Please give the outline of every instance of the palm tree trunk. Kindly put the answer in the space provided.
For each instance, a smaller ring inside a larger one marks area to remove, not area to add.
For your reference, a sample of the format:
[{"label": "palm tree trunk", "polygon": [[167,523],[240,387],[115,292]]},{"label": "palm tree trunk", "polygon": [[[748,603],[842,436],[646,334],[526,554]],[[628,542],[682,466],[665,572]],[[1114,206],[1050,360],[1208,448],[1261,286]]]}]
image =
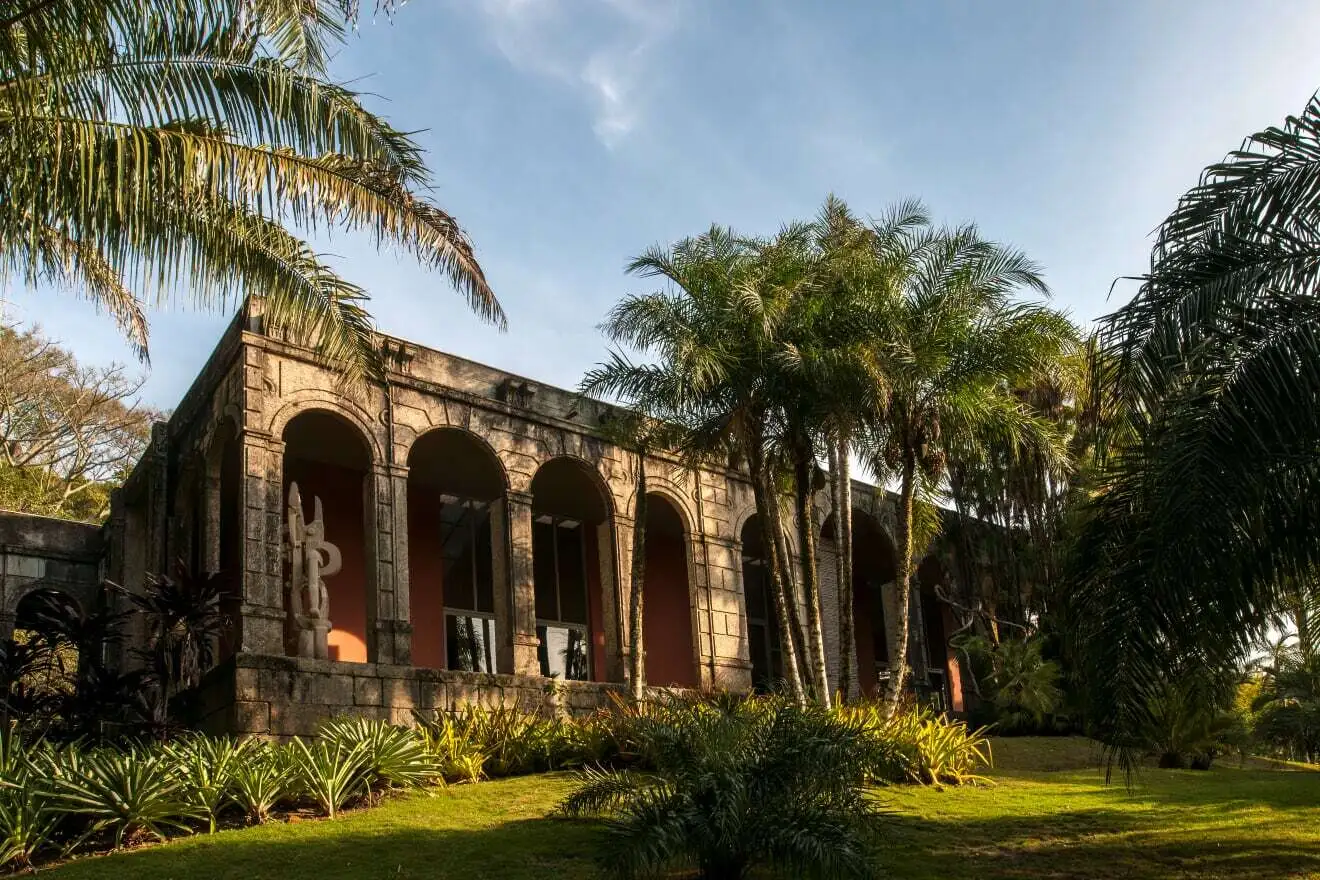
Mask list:
[{"label": "palm tree trunk", "polygon": [[890,711],[896,710],[903,694],[908,676],[908,648],[910,624],[910,599],[913,558],[913,543],[912,539],[916,470],[915,456],[908,449],[904,455],[897,522],[898,570],[895,584],[897,625],[895,637],[889,645],[890,676],[886,698]]},{"label": "palm tree trunk", "polygon": [[855,627],[853,611],[853,584],[851,496],[849,446],[843,431],[830,445],[830,465],[835,524],[834,536],[836,583],[838,599],[839,649],[839,689],[842,699],[847,699],[852,691],[852,662],[855,638]]},{"label": "palm tree trunk", "polygon": [[794,472],[796,515],[802,558],[803,586],[806,600],[810,679],[816,698],[822,705],[829,707],[831,700],[827,669],[820,601],[818,562],[812,484],[814,457],[810,440],[800,436],[794,450]]},{"label": "palm tree trunk", "polygon": [[780,530],[777,512],[777,503],[759,445],[752,443],[748,456],[752,479],[754,500],[761,531],[761,536],[770,572],[771,593],[780,633],[782,671],[793,700],[800,704],[805,702],[793,632],[795,628],[785,578],[785,569],[780,554],[779,541],[777,535]]},{"label": "palm tree trunk", "polygon": [[643,632],[644,586],[646,567],[646,530],[648,511],[647,486],[645,471],[644,452],[639,449],[637,455],[637,474],[636,478],[632,550],[632,563],[629,606],[630,666],[630,692],[634,701],[641,702],[645,686],[645,665]]},{"label": "palm tree trunk", "polygon": [[776,547],[778,578],[784,589],[786,610],[786,625],[788,629],[788,640],[792,644],[799,677],[798,685],[805,693],[812,690],[809,674],[806,664],[807,652],[799,610],[801,603],[801,597],[793,556],[774,475],[768,464],[765,478],[768,511],[772,519],[771,533]]}]

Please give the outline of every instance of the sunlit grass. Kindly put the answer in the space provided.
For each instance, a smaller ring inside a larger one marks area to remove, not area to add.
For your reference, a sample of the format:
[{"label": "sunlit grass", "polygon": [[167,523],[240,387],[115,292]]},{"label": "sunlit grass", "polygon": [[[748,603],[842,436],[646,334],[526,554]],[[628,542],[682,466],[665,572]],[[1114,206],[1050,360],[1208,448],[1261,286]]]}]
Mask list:
[{"label": "sunlit grass", "polygon": [[[1147,770],[1130,791],[1121,784],[1106,785],[1096,765],[1099,753],[1086,741],[1065,739],[995,740],[995,785],[972,788],[891,787],[880,792],[893,810],[884,823],[878,875],[907,880],[946,878],[1205,878],[1320,878],[1320,773],[1237,768],[1232,761],[1209,772]],[[204,835],[105,857],[86,857],[46,873],[55,880],[178,880],[200,876],[220,880],[334,880],[353,878],[515,879],[592,877],[598,825],[552,818],[548,814],[572,785],[565,775],[548,775],[455,787],[445,792],[409,796],[332,821],[316,820]]]}]

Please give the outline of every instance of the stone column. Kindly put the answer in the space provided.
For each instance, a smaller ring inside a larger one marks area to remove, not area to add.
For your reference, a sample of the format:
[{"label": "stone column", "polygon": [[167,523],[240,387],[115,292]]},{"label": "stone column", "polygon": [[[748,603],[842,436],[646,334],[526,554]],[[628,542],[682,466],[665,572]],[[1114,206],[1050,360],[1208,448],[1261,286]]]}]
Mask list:
[{"label": "stone column", "polygon": [[[408,605],[406,561],[407,467],[377,463],[373,465],[364,482],[364,515],[368,586],[367,620],[368,660],[372,662],[407,665],[411,663],[411,625]],[[399,591],[399,572],[403,570],[403,591]]]},{"label": "stone column", "polygon": [[537,651],[539,644],[536,629],[532,526],[532,496],[528,493],[509,491],[505,498],[503,527],[507,551],[507,582],[506,603],[503,614],[497,603],[496,612],[501,632],[500,667],[502,671],[507,667],[511,673],[523,675],[540,675],[540,667]]},{"label": "stone column", "polygon": [[240,436],[242,473],[241,498],[241,526],[243,539],[240,546],[241,602],[239,612],[240,650],[249,653],[281,655],[286,654],[284,637],[285,623],[282,535],[284,507],[283,476],[284,443],[263,431],[248,429]]},{"label": "stone column", "polygon": [[597,526],[597,544],[600,575],[601,601],[606,681],[621,682],[626,680],[626,650],[624,613],[627,605],[621,585],[631,583],[631,538],[633,523],[631,519],[616,516],[613,521],[609,519]]}]

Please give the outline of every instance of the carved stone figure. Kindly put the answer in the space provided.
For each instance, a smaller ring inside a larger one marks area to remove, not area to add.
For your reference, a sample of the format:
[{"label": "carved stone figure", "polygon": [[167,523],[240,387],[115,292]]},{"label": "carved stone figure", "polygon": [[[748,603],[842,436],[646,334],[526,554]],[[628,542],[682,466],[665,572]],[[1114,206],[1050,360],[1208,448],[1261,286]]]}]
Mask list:
[{"label": "carved stone figure", "polygon": [[321,500],[314,496],[314,515],[311,522],[305,521],[300,493],[296,483],[292,483],[289,491],[286,534],[291,570],[290,581],[288,585],[290,611],[297,637],[297,654],[301,657],[328,659],[328,635],[331,625],[328,614],[328,594],[323,579],[340,571],[342,560],[339,548],[326,540]]}]

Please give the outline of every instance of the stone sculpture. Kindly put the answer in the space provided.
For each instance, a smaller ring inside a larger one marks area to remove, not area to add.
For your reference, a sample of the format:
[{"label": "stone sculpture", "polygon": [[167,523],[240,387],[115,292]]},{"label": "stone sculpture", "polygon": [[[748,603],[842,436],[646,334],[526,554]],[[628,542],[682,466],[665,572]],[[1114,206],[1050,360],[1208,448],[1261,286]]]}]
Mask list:
[{"label": "stone sculpture", "polygon": [[297,656],[318,659],[328,659],[328,633],[331,627],[328,611],[328,595],[323,579],[340,571],[342,560],[339,548],[326,540],[321,500],[314,496],[314,515],[311,522],[305,522],[301,497],[296,483],[292,483],[289,491],[286,533],[291,569],[289,589],[289,607],[297,637]]}]

